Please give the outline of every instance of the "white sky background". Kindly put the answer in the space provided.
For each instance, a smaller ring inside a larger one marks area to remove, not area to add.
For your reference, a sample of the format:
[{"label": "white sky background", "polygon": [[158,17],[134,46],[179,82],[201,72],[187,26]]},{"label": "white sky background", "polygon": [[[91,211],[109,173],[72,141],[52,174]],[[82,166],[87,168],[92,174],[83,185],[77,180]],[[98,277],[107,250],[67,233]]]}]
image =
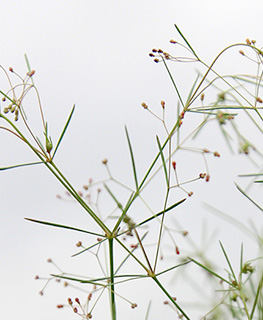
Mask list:
[{"label": "white sky background", "polygon": [[[124,128],[126,123],[133,143],[139,173],[143,174],[156,152],[155,133],[163,136],[161,125],[139,106],[144,100],[157,112],[161,112],[160,100],[165,100],[169,108],[175,110],[177,103],[171,83],[162,65],[154,64],[148,54],[154,46],[171,52],[176,48],[168,43],[171,38],[180,39],[174,27],[174,22],[178,25],[198,53],[208,62],[225,46],[234,42],[242,42],[248,37],[262,43],[262,1],[152,1],[48,1],[2,1],[0,25],[1,43],[0,64],[6,68],[11,66],[21,75],[27,72],[23,54],[27,53],[32,68],[37,70],[34,80],[39,90],[53,140],[58,136],[74,103],[77,107],[70,127],[57,155],[57,161],[61,169],[78,189],[91,177],[97,180],[107,177],[100,160],[108,157],[114,174],[128,184],[132,185],[132,174]],[[45,262],[50,256],[65,272],[81,263],[81,270],[90,270],[89,256],[83,257],[73,264],[70,255],[76,252],[75,243],[81,238],[77,234],[37,225],[24,221],[24,217],[64,223],[84,228],[89,221],[78,205],[56,199],[56,194],[63,194],[64,190],[44,167],[32,167],[1,172],[0,180],[1,202],[1,220],[0,235],[1,265],[0,315],[4,319],[72,319],[77,317],[69,310],[56,310],[56,304],[63,303],[68,296],[74,297],[78,294],[53,283],[47,289],[43,298],[38,295],[44,282],[34,280],[34,274],[46,275],[57,270]],[[200,146],[215,148],[226,156],[219,159],[211,159],[211,182],[199,191],[193,186],[196,196],[190,199],[180,213],[180,224],[199,240],[204,216],[210,235],[218,226],[218,235],[213,239],[217,254],[221,255],[217,239],[225,240],[226,246],[237,261],[243,239],[229,233],[234,230],[217,218],[205,213],[201,205],[202,199],[222,210],[228,210],[234,217],[248,221],[247,216],[240,212],[241,208],[257,220],[259,212],[235,190],[233,180],[245,165],[248,172],[256,169],[244,158],[230,157],[222,138],[216,134],[209,140],[206,136]],[[0,167],[35,160],[23,144],[1,131],[1,152]],[[178,69],[178,80],[185,95],[194,81],[196,65],[192,65],[192,71],[182,72],[182,67]],[[144,319],[146,306],[138,301],[140,308],[131,311],[128,305],[120,304],[128,319]],[[108,319],[101,308],[95,311],[96,319]],[[159,312],[172,316],[167,307],[163,307],[161,297]],[[191,170],[191,162],[187,156],[184,161],[183,170]],[[3,74],[0,79],[1,91],[6,85]],[[159,314],[153,312],[149,319],[159,319]],[[132,301],[141,292],[132,293]],[[229,178],[229,186],[225,184],[225,178]],[[184,195],[180,194],[176,200],[181,199]],[[149,190],[155,198],[154,190]],[[176,290],[175,295],[181,294]]]}]

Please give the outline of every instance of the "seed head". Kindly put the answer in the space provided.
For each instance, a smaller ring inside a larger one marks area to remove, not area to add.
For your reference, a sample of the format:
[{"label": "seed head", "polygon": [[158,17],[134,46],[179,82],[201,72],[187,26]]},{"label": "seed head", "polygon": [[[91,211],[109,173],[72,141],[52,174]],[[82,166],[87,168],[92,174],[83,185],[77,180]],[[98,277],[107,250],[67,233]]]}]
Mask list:
[{"label": "seed head", "polygon": [[161,105],[164,110],[165,106],[165,103],[162,99],[161,104]]},{"label": "seed head", "polygon": [[31,70],[30,72],[27,72],[27,76],[31,77],[35,74],[35,70]]},{"label": "seed head", "polygon": [[82,246],[82,242],[80,241],[79,240],[76,244],[77,247],[81,247]]},{"label": "seed head", "polygon": [[175,44],[176,44],[176,41],[172,39],[171,38],[170,43]]},{"label": "seed head", "polygon": [[109,160],[105,158],[105,159],[102,160],[102,162],[105,166],[106,165],[108,161]]},{"label": "seed head", "polygon": [[144,109],[148,109],[148,107],[146,103],[144,102],[142,102],[141,105]]}]

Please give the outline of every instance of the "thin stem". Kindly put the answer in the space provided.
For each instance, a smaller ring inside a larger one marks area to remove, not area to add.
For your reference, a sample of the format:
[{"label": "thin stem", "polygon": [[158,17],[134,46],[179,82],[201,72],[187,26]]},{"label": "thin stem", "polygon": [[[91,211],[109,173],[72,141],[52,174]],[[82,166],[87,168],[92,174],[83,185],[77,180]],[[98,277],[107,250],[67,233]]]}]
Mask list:
[{"label": "thin stem", "polygon": [[163,292],[164,292],[167,297],[172,303],[181,313],[187,320],[191,320],[190,319],[180,306],[177,304],[175,300],[168,292],[163,286],[157,278],[158,277],[154,276],[152,278]]},{"label": "thin stem", "polygon": [[114,272],[114,264],[113,245],[113,238],[109,238],[109,250],[110,268],[110,299],[111,303],[110,304],[111,308],[111,312],[112,320],[116,320],[116,309],[115,294],[114,283],[115,279]]}]

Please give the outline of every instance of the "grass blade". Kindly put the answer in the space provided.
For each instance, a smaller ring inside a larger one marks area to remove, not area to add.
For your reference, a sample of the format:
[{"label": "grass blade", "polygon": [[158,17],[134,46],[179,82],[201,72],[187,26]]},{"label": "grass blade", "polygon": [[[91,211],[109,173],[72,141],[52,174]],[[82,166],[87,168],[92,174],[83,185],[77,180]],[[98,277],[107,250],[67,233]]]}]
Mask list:
[{"label": "grass blade", "polygon": [[177,31],[183,39],[189,48],[198,60],[199,60],[199,58],[194,50],[185,37],[182,33],[177,25],[176,24],[174,25]]},{"label": "grass blade", "polygon": [[68,229],[74,231],[80,232],[87,233],[91,235],[100,236],[98,237],[103,237],[105,236],[97,233],[96,233],[81,229],[76,228],[69,226],[59,224],[43,221],[33,219],[29,218],[25,218],[25,220],[26,220],[37,223],[50,226],[61,228]]},{"label": "grass blade", "polygon": [[200,75],[198,74],[194,82],[192,87],[191,88],[187,98],[186,105],[191,99],[192,95],[194,91],[194,89],[198,80]]},{"label": "grass blade", "polygon": [[253,199],[248,196],[246,192],[242,189],[241,188],[241,187],[236,184],[237,189],[249,200],[258,208],[262,211],[263,211],[263,207],[262,209]]},{"label": "grass blade", "polygon": [[127,128],[125,125],[125,130],[128,143],[130,154],[131,157],[133,170],[135,183],[136,187],[136,190],[138,190],[138,183],[136,170],[134,157],[132,148],[128,132]]},{"label": "grass blade", "polygon": [[157,142],[161,157],[164,170],[166,182],[168,189],[169,187],[169,179],[167,171],[165,159],[163,153],[162,147],[159,140],[158,136],[156,136]]},{"label": "grass blade", "polygon": [[255,313],[256,306],[260,297],[261,294],[262,296],[263,280],[263,276],[262,276],[259,282],[255,298],[251,312],[250,317],[252,319],[253,319],[254,311]]},{"label": "grass blade", "polygon": [[0,168],[0,172],[1,171],[12,169],[21,167],[34,165],[38,164],[42,164],[44,162],[35,162],[31,163],[28,163],[15,165],[11,166],[5,167]]},{"label": "grass blade", "polygon": [[183,203],[186,199],[185,197],[184,199],[183,199],[169,207],[163,210],[147,219],[136,225],[137,226],[135,227],[140,226],[144,224],[147,223],[152,220],[161,215],[162,215],[167,212],[171,210],[177,206]]},{"label": "grass blade", "polygon": [[107,191],[114,201],[116,203],[117,207],[123,211],[123,207],[122,205],[117,199],[109,188],[105,183],[104,186]]},{"label": "grass blade", "polygon": [[228,284],[232,287],[233,287],[233,284],[229,281],[225,279],[221,276],[216,273],[212,270],[200,263],[194,259],[189,257],[190,260],[196,264],[204,269],[211,274],[215,276],[224,282]]},{"label": "grass blade", "polygon": [[55,155],[62,140],[67,129],[70,122],[75,109],[75,104],[74,104],[68,119],[61,134],[57,144],[54,151],[52,158],[54,158]]},{"label": "grass blade", "polygon": [[234,279],[236,284],[238,283],[238,281],[236,277],[233,269],[229,259],[225,250],[222,243],[221,242],[220,240],[219,242],[224,255],[229,267],[232,274],[233,278]]},{"label": "grass blade", "polygon": [[162,60],[168,73],[174,87],[176,91],[178,97],[183,107],[184,107],[184,104],[178,88],[172,75],[164,58],[162,56]]}]

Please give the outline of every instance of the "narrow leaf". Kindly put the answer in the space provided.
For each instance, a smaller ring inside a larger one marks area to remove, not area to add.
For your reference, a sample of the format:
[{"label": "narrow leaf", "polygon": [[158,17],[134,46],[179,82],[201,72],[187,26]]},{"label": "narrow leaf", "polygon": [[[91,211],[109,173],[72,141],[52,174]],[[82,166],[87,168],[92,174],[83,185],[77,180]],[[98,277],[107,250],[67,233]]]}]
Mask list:
[{"label": "narrow leaf", "polygon": [[156,136],[157,142],[161,156],[163,166],[164,170],[165,176],[167,187],[169,187],[169,179],[167,171],[165,159],[163,153],[162,147],[159,140],[158,136]]},{"label": "narrow leaf", "polygon": [[225,279],[221,276],[216,273],[212,270],[200,263],[194,259],[189,257],[190,260],[196,264],[201,267],[208,272],[213,275],[225,282],[229,284],[232,288],[233,287],[233,283],[232,283],[229,281]]},{"label": "narrow leaf", "polygon": [[74,231],[86,233],[97,236],[101,237],[105,237],[103,235],[96,233],[81,229],[76,228],[69,226],[59,224],[48,222],[37,220],[29,218],[25,218],[25,220],[26,220],[37,223],[50,226],[61,228],[68,229]]},{"label": "narrow leaf", "polygon": [[11,166],[5,167],[0,168],[0,172],[1,171],[17,168],[27,166],[39,164],[41,164],[44,162],[34,162],[32,163],[28,163],[15,165]]},{"label": "narrow leaf", "polygon": [[135,183],[136,187],[136,190],[138,190],[138,183],[136,170],[134,157],[132,148],[128,132],[127,128],[125,125],[125,130],[128,143],[130,154],[131,157],[133,170]]},{"label": "narrow leaf", "polygon": [[199,78],[199,74],[198,74],[189,92],[186,103],[187,104],[190,100],[192,96],[194,89]]},{"label": "narrow leaf", "polygon": [[122,205],[117,199],[109,188],[105,183],[104,186],[107,191],[117,205],[119,209],[123,210],[123,206]]},{"label": "narrow leaf", "polygon": [[252,197],[251,199],[244,190],[236,184],[237,189],[248,199],[258,208],[262,211],[263,211],[263,208],[258,205],[253,199],[252,201]]},{"label": "narrow leaf", "polygon": [[222,243],[220,242],[222,241],[219,241],[220,245],[226,260],[231,271],[233,277],[237,285],[238,282],[233,269],[227,254],[224,248]]},{"label": "narrow leaf", "polygon": [[74,104],[68,119],[62,132],[59,139],[54,151],[52,158],[54,158],[54,157],[61,142],[67,129],[70,122],[75,109],[75,104]]},{"label": "narrow leaf", "polygon": [[198,60],[199,60],[199,58],[192,47],[191,46],[185,37],[182,33],[177,25],[176,24],[174,25],[177,31],[183,39],[189,48]]},{"label": "narrow leaf", "polygon": [[187,199],[185,198],[183,199],[169,207],[163,210],[147,219],[136,225],[137,226],[135,227],[140,226],[152,220],[161,215],[162,215],[167,212],[173,209],[184,202]]}]

